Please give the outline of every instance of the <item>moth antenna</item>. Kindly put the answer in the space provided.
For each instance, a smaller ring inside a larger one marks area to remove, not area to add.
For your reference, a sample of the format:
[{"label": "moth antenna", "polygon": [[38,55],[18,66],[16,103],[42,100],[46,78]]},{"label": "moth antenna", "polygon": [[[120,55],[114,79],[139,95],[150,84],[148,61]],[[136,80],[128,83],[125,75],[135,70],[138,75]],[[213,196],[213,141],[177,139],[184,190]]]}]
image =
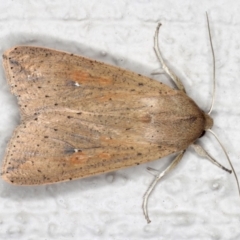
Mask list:
[{"label": "moth antenna", "polygon": [[154,189],[159,180],[166,174],[172,170],[180,161],[182,158],[184,154],[185,150],[183,151],[181,151],[170,164],[164,171],[160,172],[158,170],[158,174],[154,176],[156,177],[155,178],[150,185],[145,193],[143,197],[143,202],[142,206],[145,218],[146,218],[147,222],[148,223],[152,222],[151,221],[148,214],[148,208],[147,210],[148,200],[150,195]]},{"label": "moth antenna", "polygon": [[227,153],[224,147],[216,135],[212,130],[208,129],[206,130],[211,133],[215,138],[218,142],[223,150],[225,154],[225,155],[227,158],[232,170],[237,183],[238,191],[240,196],[240,188],[238,178],[233,166]]},{"label": "moth antenna", "polygon": [[210,27],[209,20],[207,12],[206,11],[206,15],[207,21],[208,31],[210,43],[212,55],[213,65],[213,91],[211,105],[209,110],[207,114],[210,115],[213,109],[213,107],[215,99],[215,93],[216,85],[215,70],[216,66],[215,68],[215,56],[212,40]]},{"label": "moth antenna", "polygon": [[[206,13],[206,15],[208,30],[210,43],[212,55],[213,63],[213,90],[211,106],[208,112],[208,115],[210,115],[212,111],[215,99],[216,80],[215,75],[216,68],[215,59],[215,55],[212,40],[210,26],[208,15],[207,11]],[[227,158],[235,177],[237,184],[239,194],[240,196],[240,188],[238,178],[233,166],[227,153],[224,147],[216,135],[212,130],[208,129],[206,130],[211,133],[215,138],[218,142],[223,150]]]}]

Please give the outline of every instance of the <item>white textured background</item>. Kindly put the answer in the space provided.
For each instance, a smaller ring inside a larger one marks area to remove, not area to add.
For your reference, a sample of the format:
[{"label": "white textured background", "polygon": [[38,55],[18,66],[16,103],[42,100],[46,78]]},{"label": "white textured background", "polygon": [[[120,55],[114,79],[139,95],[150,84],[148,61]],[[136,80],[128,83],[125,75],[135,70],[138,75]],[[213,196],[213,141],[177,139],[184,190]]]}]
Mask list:
[{"label": "white textured background", "polygon": [[[197,1],[187,0],[183,1],[175,0],[102,0],[39,1],[29,0],[14,1],[6,0],[0,2],[0,47],[1,53],[7,49],[16,45],[35,45],[69,51],[103,61],[150,76],[152,72],[160,68],[153,51],[153,37],[157,22],[161,21],[163,25],[160,31],[160,43],[163,55],[182,79],[189,95],[195,100],[202,109],[207,109],[211,100],[212,74],[212,62],[205,15],[206,10],[209,14],[216,57],[217,79],[216,104],[212,115],[215,120],[214,130],[222,141],[240,178],[240,40],[240,3],[235,0],[207,0]],[[0,239],[46,240],[53,239],[107,239],[210,240],[240,240],[240,201],[234,178],[198,156],[190,149],[176,169],[158,185],[149,202],[149,212],[152,222],[148,226],[143,216],[141,207],[142,197],[153,177],[146,172],[147,165],[161,170],[172,157],[107,174],[70,182],[36,187],[16,187],[0,181]],[[1,66],[0,71],[0,155],[2,160],[7,142],[19,120],[18,110],[16,99],[10,94],[3,71]],[[205,137],[201,140],[207,150],[224,165],[228,164],[219,146],[212,137]],[[154,76],[167,84],[168,82],[164,76]]]}]

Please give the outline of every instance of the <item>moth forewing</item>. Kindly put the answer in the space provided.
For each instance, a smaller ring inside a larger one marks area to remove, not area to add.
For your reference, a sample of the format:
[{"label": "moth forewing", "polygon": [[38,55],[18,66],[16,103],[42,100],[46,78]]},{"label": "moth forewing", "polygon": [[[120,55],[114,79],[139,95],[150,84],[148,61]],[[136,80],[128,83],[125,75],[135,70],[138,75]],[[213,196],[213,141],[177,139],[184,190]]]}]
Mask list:
[{"label": "moth forewing", "polygon": [[[3,64],[11,92],[17,97],[22,121],[15,130],[6,150],[2,168],[2,176],[4,180],[17,185],[32,185],[47,184],[86,177],[144,163],[161,158],[172,153],[177,153],[176,159],[162,172],[158,174],[144,196],[143,208],[146,219],[150,222],[147,211],[147,200],[156,183],[180,161],[187,147],[193,144],[204,132],[212,127],[213,121],[209,114],[204,113],[191,98],[186,95],[184,86],[178,77],[167,67],[158,47],[158,33],[160,25],[158,25],[154,40],[154,50],[165,71],[175,83],[178,89],[174,89],[162,83],[144,76],[113,66],[97,61],[65,52],[38,47],[24,46],[15,47],[5,52],[3,56]],[[197,152],[208,157],[207,153],[196,146]],[[219,166],[213,158],[208,158]]]},{"label": "moth forewing", "polygon": [[22,116],[22,122],[15,131],[9,143],[3,165],[2,174],[4,179],[14,184],[26,185],[51,183],[84,177],[135,165],[154,160],[175,152],[184,150],[200,136],[204,130],[206,123],[206,116],[191,99],[184,93],[154,80],[113,66],[79,56],[54,50],[36,47],[20,46],[5,52],[3,58],[5,70],[13,94],[17,96]]}]

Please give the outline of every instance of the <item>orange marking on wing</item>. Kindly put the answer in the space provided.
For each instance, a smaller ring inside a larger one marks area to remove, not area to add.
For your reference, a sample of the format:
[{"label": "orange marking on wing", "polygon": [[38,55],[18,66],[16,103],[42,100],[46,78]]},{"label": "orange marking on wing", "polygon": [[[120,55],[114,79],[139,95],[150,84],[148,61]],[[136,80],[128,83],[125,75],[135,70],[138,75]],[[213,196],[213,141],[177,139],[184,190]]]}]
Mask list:
[{"label": "orange marking on wing", "polygon": [[111,157],[111,155],[107,153],[101,152],[103,153],[100,153],[96,156],[100,159],[98,160],[109,160]]},{"label": "orange marking on wing", "polygon": [[143,123],[150,123],[151,121],[151,116],[148,114],[145,115],[140,118],[140,121]]},{"label": "orange marking on wing", "polygon": [[85,153],[81,152],[77,152],[76,154],[75,152],[69,160],[70,163],[75,165],[76,164],[83,164],[89,160],[89,155],[88,157]]},{"label": "orange marking on wing", "polygon": [[107,153],[101,152],[91,156],[87,155],[86,154],[82,152],[77,152],[79,153],[74,153],[70,159],[69,160],[70,164],[76,165],[79,164],[84,164],[88,161],[91,161],[93,159],[98,159],[100,161],[104,160],[108,160],[111,159],[111,155]]},{"label": "orange marking on wing", "polygon": [[92,76],[87,72],[76,70],[78,71],[73,71],[71,75],[70,76],[72,80],[78,82],[80,84],[93,84],[93,83],[101,86],[102,85],[106,86],[107,85],[111,85],[113,81],[111,80],[113,79],[99,76]]}]

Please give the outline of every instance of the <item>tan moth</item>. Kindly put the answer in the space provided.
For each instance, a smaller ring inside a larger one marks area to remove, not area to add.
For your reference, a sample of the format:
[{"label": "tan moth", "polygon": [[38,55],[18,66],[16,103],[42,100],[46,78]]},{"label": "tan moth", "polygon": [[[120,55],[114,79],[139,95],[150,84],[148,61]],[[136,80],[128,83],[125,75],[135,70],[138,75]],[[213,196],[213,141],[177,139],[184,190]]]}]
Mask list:
[{"label": "tan moth", "polygon": [[143,202],[143,208],[146,219],[150,222],[147,210],[148,197],[158,181],[180,161],[187,147],[192,145],[199,154],[206,157],[225,170],[230,171],[219,164],[201,147],[195,144],[196,140],[212,127],[213,121],[209,113],[203,112],[192,99],[187,96],[183,85],[176,75],[169,70],[162,57],[158,45],[158,33],[160,25],[158,25],[155,35],[155,50],[165,72],[169,75],[176,85],[177,89],[173,89],[163,83],[123,69],[83,57],[63,52],[40,47],[24,46],[15,47],[5,52],[3,56],[3,64],[11,92],[17,97],[20,109],[21,119],[21,124],[16,128],[8,145],[2,167],[2,178],[8,182],[19,185],[32,185],[47,184],[75,179],[116,170],[122,168],[137,165],[163,157],[172,153],[177,153],[176,157],[165,171],[157,174],[155,179],[146,193]]}]

